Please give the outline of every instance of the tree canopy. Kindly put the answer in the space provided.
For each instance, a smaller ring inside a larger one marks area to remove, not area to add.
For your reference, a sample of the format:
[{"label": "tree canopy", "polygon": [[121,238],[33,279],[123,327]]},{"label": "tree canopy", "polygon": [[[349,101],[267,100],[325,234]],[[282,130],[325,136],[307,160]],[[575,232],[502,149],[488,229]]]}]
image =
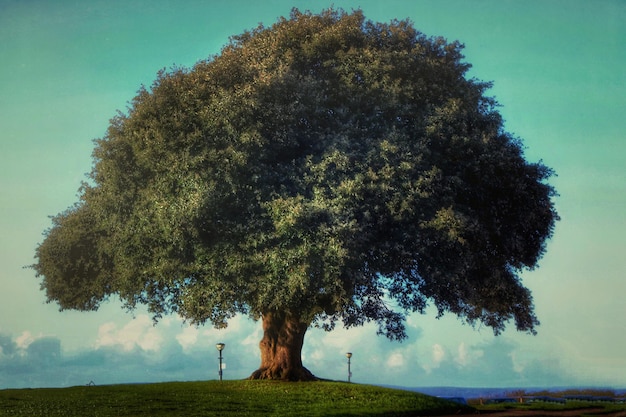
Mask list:
[{"label": "tree canopy", "polygon": [[256,318],[278,313],[296,316],[301,323],[332,329],[337,322],[349,327],[373,321],[389,339],[405,338],[404,315],[434,305],[440,314],[451,312],[471,324],[483,323],[499,334],[512,319],[517,329],[533,333],[538,322],[529,290],[522,285],[520,273],[537,265],[558,218],[552,199],[556,190],[547,182],[553,172],[541,162],[526,162],[521,140],[506,132],[496,101],[485,93],[491,84],[468,77],[461,44],[427,36],[416,30],[410,21],[370,22],[358,11],[350,13],[332,9],[316,14],[294,10],[289,18],[233,37],[220,53],[189,68],[162,70],[150,88],[141,88],[126,110],[112,119],[105,137],[95,141],[93,170],[81,189],[78,203],[55,217],[36,253],[35,268],[48,298],[66,309],[92,310],[114,293],[130,308],[145,303],[155,318],[173,312],[194,323],[225,326],[229,318],[241,313]]}]

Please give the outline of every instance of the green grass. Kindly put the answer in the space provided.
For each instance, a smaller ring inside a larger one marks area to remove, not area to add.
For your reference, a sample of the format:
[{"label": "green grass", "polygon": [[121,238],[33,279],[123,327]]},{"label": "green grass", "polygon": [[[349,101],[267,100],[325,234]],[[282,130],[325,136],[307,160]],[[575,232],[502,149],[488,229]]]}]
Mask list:
[{"label": "green grass", "polygon": [[334,382],[287,383],[274,381],[210,381],[206,382],[177,382],[135,385],[83,386],[69,388],[0,390],[0,416],[58,417],[115,416],[349,416],[408,416],[453,414],[461,410],[461,406],[436,398],[412,392],[363,385]]}]

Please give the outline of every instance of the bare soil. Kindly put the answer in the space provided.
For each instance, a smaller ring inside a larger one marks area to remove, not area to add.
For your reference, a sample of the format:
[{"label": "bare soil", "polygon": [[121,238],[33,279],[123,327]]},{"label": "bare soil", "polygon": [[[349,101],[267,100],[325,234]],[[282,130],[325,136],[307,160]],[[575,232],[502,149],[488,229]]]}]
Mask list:
[{"label": "bare soil", "polygon": [[[550,417],[548,416],[561,417],[593,416],[612,417],[626,417],[626,411],[622,410],[612,412],[608,412],[601,407],[590,407],[588,408],[584,408],[571,410],[524,410],[514,409],[498,411],[477,411],[474,415],[482,415],[490,417]],[[458,417],[458,415],[451,415],[449,416],[440,416],[443,417]]]}]

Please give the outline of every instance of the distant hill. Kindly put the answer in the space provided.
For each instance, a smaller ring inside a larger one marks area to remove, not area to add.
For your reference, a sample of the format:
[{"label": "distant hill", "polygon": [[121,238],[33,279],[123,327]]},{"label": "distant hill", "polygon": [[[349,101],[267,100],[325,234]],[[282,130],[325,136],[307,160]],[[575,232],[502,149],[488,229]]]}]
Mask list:
[{"label": "distant hill", "polygon": [[387,385],[382,385],[391,388],[405,390],[424,394],[437,397],[462,397],[467,399],[488,398],[503,397],[516,392],[523,391],[527,393],[542,392],[547,391],[557,393],[567,391],[600,392],[613,391],[617,397],[622,397],[626,396],[626,388],[622,388],[618,389],[610,387],[514,387],[499,388],[477,387],[410,387]]}]

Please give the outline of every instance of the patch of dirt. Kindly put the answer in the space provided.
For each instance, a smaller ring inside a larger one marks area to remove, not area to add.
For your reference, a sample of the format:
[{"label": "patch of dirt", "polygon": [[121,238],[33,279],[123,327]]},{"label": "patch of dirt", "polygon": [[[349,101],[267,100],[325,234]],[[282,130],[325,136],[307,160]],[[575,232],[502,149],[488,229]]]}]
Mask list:
[{"label": "patch of dirt", "polygon": [[[491,417],[573,417],[581,416],[618,417],[626,417],[626,411],[621,410],[621,411],[608,412],[600,407],[591,407],[572,410],[524,410],[514,409],[499,411],[478,411],[473,415],[481,415]],[[448,416],[439,416],[442,417],[458,417],[458,415],[450,415]]]}]

